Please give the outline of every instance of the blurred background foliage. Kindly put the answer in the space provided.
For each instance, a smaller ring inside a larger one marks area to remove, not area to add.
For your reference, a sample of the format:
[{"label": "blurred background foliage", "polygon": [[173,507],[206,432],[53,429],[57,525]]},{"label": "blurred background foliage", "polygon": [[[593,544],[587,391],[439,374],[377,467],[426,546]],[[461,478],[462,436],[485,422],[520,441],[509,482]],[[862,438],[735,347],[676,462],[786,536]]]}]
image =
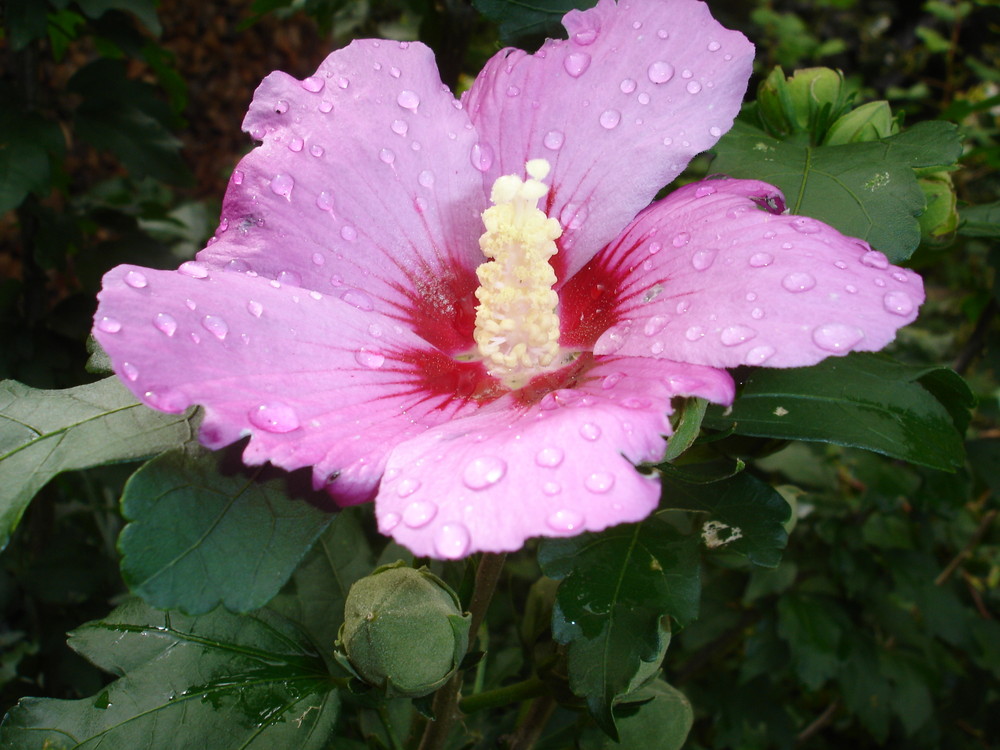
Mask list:
[{"label": "blurred background foliage", "polygon": [[[967,379],[979,402],[968,430],[968,465],[954,475],[827,445],[758,441],[747,453],[753,472],[779,485],[795,511],[789,545],[779,568],[764,571],[725,553],[707,558],[700,618],[676,634],[663,666],[667,680],[687,693],[696,710],[689,748],[994,747],[1000,732],[1000,540],[996,518],[1000,476],[998,297],[1000,194],[1000,5],[986,0],[909,2],[884,0],[712,0],[711,9],[724,25],[741,29],[759,48],[751,94],[773,68],[839,67],[861,102],[886,99],[907,124],[943,118],[959,124],[965,142],[960,169],[951,174],[960,222],[947,223],[952,204],[910,261],[927,278],[928,301],[916,323],[902,332],[894,354],[914,364],[950,364]],[[331,50],[362,36],[423,40],[435,49],[445,82],[462,89],[501,43],[531,46],[558,29],[558,19],[574,0],[551,0],[530,18],[511,0],[203,0],[8,0],[3,6],[0,67],[0,376],[50,389],[92,381],[85,371],[86,341],[101,275],[119,262],[171,268],[197,251],[212,233],[229,172],[251,143],[238,127],[257,83],[274,68],[305,78]],[[108,467],[59,477],[38,496],[0,561],[0,710],[26,695],[77,698],[95,693],[110,678],[65,647],[65,632],[105,613],[125,596],[116,551],[121,487],[133,467]],[[538,571],[529,554],[508,564],[508,592],[494,603],[495,638],[511,637],[494,658],[518,669],[517,611]],[[569,713],[556,715],[539,747],[559,748]],[[687,179],[710,170],[708,159],[699,159]]]}]

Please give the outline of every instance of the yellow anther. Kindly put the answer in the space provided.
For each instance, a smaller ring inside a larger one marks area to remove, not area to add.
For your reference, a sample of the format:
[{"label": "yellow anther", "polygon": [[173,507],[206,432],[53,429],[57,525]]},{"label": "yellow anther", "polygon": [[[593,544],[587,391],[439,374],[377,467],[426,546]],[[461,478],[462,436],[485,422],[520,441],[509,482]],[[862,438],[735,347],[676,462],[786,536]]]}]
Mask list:
[{"label": "yellow anther", "polygon": [[474,338],[490,372],[512,389],[521,388],[535,375],[549,369],[558,356],[559,320],[557,312],[558,297],[553,287],[557,279],[548,259],[558,251],[554,241],[563,233],[560,225],[537,207],[537,201],[548,193],[548,186],[541,182],[549,173],[549,163],[541,158],[527,162],[526,169],[529,179],[523,180],[514,175],[501,176],[494,183],[491,193],[492,206],[481,215],[486,229],[480,240],[480,248],[489,260],[476,269],[480,284],[476,292],[478,301]]}]

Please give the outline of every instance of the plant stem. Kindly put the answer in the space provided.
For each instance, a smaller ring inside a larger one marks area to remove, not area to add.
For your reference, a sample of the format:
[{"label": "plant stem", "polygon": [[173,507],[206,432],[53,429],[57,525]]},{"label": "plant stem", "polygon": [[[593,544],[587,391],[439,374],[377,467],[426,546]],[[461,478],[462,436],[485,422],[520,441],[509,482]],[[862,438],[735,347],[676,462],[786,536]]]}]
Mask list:
[{"label": "plant stem", "polygon": [[[442,750],[446,745],[447,739],[458,715],[458,701],[462,683],[463,673],[458,670],[452,677],[435,695],[432,705],[435,720],[427,723],[418,750]],[[503,552],[498,554],[484,553],[477,570],[474,588],[469,606],[471,616],[470,627],[470,650],[475,646],[478,632],[504,566],[506,556]]]},{"label": "plant stem", "polygon": [[500,688],[471,695],[460,699],[458,706],[463,713],[467,714],[540,696],[546,691],[545,682],[533,676],[525,680]]}]

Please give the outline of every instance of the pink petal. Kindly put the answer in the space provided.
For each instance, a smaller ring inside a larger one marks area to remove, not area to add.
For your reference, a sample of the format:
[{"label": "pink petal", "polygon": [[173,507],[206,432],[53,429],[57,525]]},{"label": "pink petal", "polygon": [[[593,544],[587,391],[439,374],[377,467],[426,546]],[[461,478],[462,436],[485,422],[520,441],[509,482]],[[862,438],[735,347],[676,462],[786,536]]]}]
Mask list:
[{"label": "pink petal", "polygon": [[495,402],[472,416],[450,422],[393,448],[375,504],[380,529],[417,554],[449,559],[481,551],[499,552],[519,549],[527,538],[538,536],[567,536],[645,518],[657,505],[661,487],[656,477],[639,473],[632,464],[660,460],[664,451],[673,394],[700,395],[728,402],[733,398],[733,384],[727,373],[709,368],[631,358],[610,358],[595,365],[576,388],[553,391],[531,407],[518,406],[512,395]]},{"label": "pink petal", "polygon": [[244,158],[231,179],[215,241],[198,256],[209,265],[245,270],[339,297],[362,288],[380,312],[403,321],[448,350],[465,349],[471,340],[476,267],[483,259],[477,243],[482,230],[480,214],[487,204],[480,173],[473,169],[468,157],[476,139],[467,115],[439,79],[432,52],[423,45],[363,39],[331,54],[312,77],[299,81],[279,71],[268,76],[258,88],[242,127],[263,143]]},{"label": "pink petal", "polygon": [[602,333],[594,348],[595,353],[652,356],[718,367],[749,365],[791,367],[811,365],[831,355],[880,350],[894,339],[897,329],[913,321],[924,298],[922,280],[913,271],[890,265],[885,256],[860,240],[843,236],[834,229],[813,219],[775,213],[784,203],[776,188],[756,181],[722,179],[688,185],[643,212],[617,241],[600,253],[563,296],[581,295],[591,277],[604,279],[615,296],[603,304],[613,311],[613,325]]},{"label": "pink petal", "polygon": [[477,410],[443,372],[440,388],[428,387],[425,364],[439,358],[453,362],[397,322],[344,300],[257,277],[186,263],[178,273],[121,266],[106,274],[94,331],[125,384],[145,403],[162,411],[179,412],[196,403],[205,406],[200,438],[208,448],[217,448],[250,434],[243,458],[250,465],[269,461],[287,470],[313,465],[315,484],[327,487],[341,504],[371,499],[392,445],[419,435],[429,427]]},{"label": "pink petal", "polygon": [[526,159],[545,158],[552,164],[550,215],[559,219],[565,230],[559,244],[563,251],[553,259],[560,279],[570,278],[599,249],[615,238],[635,215],[699,153],[712,146],[730,126],[740,106],[751,70],[753,47],[740,33],[724,29],[711,17],[706,4],[692,0],[639,0],[618,4],[605,0],[589,11],[572,11],[563,18],[570,40],[549,41],[533,56],[518,50],[504,49],[490,60],[464,99],[482,141],[477,160],[488,186],[499,174],[522,173]]}]

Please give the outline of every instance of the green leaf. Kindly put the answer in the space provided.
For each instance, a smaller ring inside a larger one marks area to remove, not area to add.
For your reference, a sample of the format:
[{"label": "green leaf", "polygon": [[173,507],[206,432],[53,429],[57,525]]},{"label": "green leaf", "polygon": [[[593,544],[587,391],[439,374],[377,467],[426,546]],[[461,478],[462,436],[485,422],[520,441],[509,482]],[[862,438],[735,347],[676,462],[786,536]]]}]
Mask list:
[{"label": "green leaf", "polygon": [[108,463],[139,460],[189,442],[194,438],[194,412],[183,415],[159,413],[143,405],[114,377],[91,384],[64,390],[49,391],[34,389],[13,381],[0,382],[0,550],[4,547],[31,499],[51,478],[64,471],[86,468]]},{"label": "green leaf", "polygon": [[[8,98],[12,108],[0,113],[0,215],[20,205],[30,192],[45,196],[51,189],[51,168],[50,155],[60,159],[65,149],[65,143],[58,125],[32,113],[20,113],[13,108],[17,106]],[[0,98],[10,93],[0,89]]]},{"label": "green leaf", "polygon": [[350,507],[337,514],[296,570],[289,584],[269,606],[302,625],[310,634],[316,643],[332,646],[344,615],[344,605],[348,591],[355,581],[371,573],[377,565],[360,522],[360,516],[369,510],[364,507]]},{"label": "green leaf", "polygon": [[779,563],[788,538],[784,525],[790,515],[790,508],[782,496],[767,484],[746,473],[742,473],[725,480],[709,484],[683,482],[667,476],[662,477],[664,507],[708,513],[708,518],[702,528],[702,539],[710,549],[721,547],[746,556],[752,563],[765,567],[776,567]]},{"label": "green leaf", "polygon": [[94,696],[80,700],[24,698],[8,714],[0,731],[0,745],[11,750],[69,750],[73,748],[210,748],[214,750],[269,750],[273,748],[326,749],[339,709],[339,695],[320,655],[293,625],[268,609],[240,617],[221,610],[196,618],[156,611],[137,601],[129,601],[100,621],[89,623],[70,634],[70,645],[93,663],[120,677]]},{"label": "green leaf", "polygon": [[568,646],[567,655],[570,689],[585,700],[596,721],[609,736],[617,737],[612,707],[615,699],[625,694],[634,676],[649,662],[659,658],[662,642],[661,618],[668,615],[685,624],[696,618],[700,588],[697,538],[683,535],[660,518],[654,517],[642,523],[615,527],[599,534],[586,534],[572,538],[543,540],[539,548],[539,563],[545,576],[561,580],[553,613],[553,634],[556,641]]},{"label": "green leaf", "polygon": [[585,9],[596,5],[595,0],[515,0],[473,0],[474,7],[491,21],[499,25],[500,42],[504,45],[522,46],[529,41],[534,41],[546,36],[557,38],[564,35],[561,24],[562,17],[571,9]]},{"label": "green leaf", "polygon": [[792,592],[778,599],[778,634],[788,642],[791,649],[793,666],[802,684],[810,690],[818,690],[825,682],[838,674],[842,660],[840,645],[846,631],[850,626],[841,610],[833,601],[821,596],[811,596]]},{"label": "green leaf", "polygon": [[961,402],[972,404],[972,394],[957,375],[945,375],[947,383],[941,383],[943,368],[905,365],[876,355],[854,354],[845,357],[830,358],[809,368],[755,370],[750,373],[730,410],[711,406],[703,422],[706,427],[754,436],[815,441],[862,448],[929,467],[953,472],[964,460],[962,438],[949,411],[920,381],[930,376],[936,393],[949,392],[949,407],[958,408]]},{"label": "green leaf", "polygon": [[731,131],[716,145],[712,170],[734,177],[762,180],[781,188],[792,213],[808,215],[826,222],[844,234],[864,239],[895,262],[908,258],[920,243],[920,230],[917,218],[924,210],[925,200],[913,170],[917,168],[954,165],[961,152],[961,144],[956,125],[941,121],[922,122],[898,134],[877,141],[831,146],[813,146],[775,139],[752,125],[738,121]]},{"label": "green leaf", "polygon": [[128,480],[122,499],[122,512],[130,522],[119,537],[122,574],[131,591],[156,608],[178,608],[190,614],[202,614],[222,604],[231,611],[246,612],[263,606],[280,590],[333,516],[303,500],[289,497],[286,487],[288,473],[264,482],[261,469],[249,470],[241,465],[226,467],[224,452],[193,457],[183,451],[173,451],[148,462]]},{"label": "green leaf", "polygon": [[157,0],[76,0],[81,10],[90,18],[97,19],[110,10],[117,10],[130,12],[135,15],[154,36],[159,36],[162,30],[157,13]]},{"label": "green leaf", "polygon": [[957,233],[966,236],[995,238],[1000,238],[1000,200],[989,204],[963,207],[959,210],[961,223]]}]

